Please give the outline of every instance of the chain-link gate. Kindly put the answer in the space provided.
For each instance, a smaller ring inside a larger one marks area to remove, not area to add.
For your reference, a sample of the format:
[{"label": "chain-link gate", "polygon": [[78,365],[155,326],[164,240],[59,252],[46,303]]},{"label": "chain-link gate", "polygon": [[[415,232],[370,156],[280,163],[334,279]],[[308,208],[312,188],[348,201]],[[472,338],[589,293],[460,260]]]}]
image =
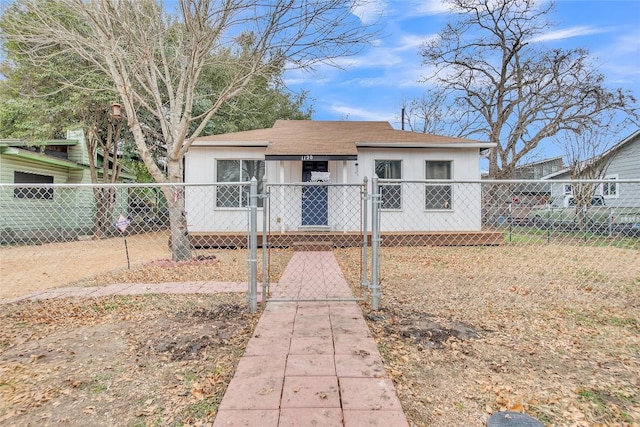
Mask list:
[{"label": "chain-link gate", "polygon": [[344,247],[366,247],[367,240],[365,228],[366,184],[338,184],[323,182],[307,182],[288,184],[266,184],[267,199],[264,211],[264,240],[269,249],[268,255],[269,261],[275,254],[291,256],[285,271],[275,274],[269,262],[268,286],[270,290],[265,295],[269,300],[290,301],[317,300],[360,300],[362,295],[355,295],[349,287],[331,251],[335,248]]}]

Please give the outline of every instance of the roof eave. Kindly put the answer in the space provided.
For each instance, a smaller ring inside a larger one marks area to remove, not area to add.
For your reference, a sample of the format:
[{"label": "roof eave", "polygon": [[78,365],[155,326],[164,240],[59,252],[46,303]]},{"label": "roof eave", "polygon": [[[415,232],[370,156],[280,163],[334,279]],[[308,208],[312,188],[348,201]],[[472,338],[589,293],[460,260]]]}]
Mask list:
[{"label": "roof eave", "polygon": [[264,140],[262,141],[220,141],[218,140],[214,141],[200,140],[196,140],[191,146],[204,147],[266,147],[269,145],[269,141]]},{"label": "roof eave", "polygon": [[75,170],[82,170],[86,167],[76,163],[68,160],[60,159],[53,157],[31,152],[29,151],[16,148],[10,148],[8,149],[3,149],[3,154],[29,160],[40,163],[63,167]]},{"label": "roof eave", "polygon": [[479,149],[496,147],[497,143],[481,142],[417,142],[419,143],[411,142],[356,142],[356,147],[371,148],[436,148],[440,149],[445,148],[479,148]]}]

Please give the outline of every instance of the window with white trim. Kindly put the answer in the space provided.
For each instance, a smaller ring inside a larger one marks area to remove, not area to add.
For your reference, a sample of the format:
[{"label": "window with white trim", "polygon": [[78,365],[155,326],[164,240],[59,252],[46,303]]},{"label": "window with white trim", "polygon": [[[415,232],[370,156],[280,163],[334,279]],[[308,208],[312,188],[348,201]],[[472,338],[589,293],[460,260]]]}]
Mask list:
[{"label": "window with white trim", "polygon": [[[452,201],[452,184],[439,182],[434,184],[427,183],[425,187],[425,209],[430,210],[450,210],[453,208]],[[452,161],[426,161],[426,180],[452,180]]]},{"label": "window with white trim", "polygon": [[566,195],[572,195],[573,193],[573,188],[572,184],[563,184],[563,194]]},{"label": "window with white trim", "polygon": [[[384,183],[379,185],[379,189],[382,201],[381,206],[382,209],[390,209],[397,210],[402,209],[402,187],[400,183],[396,184],[392,183]],[[395,179],[399,180],[402,179],[402,160],[375,160],[375,172],[379,179]]]},{"label": "window with white trim", "polygon": [[602,184],[602,195],[606,198],[617,198],[619,194],[618,191],[618,183],[614,181],[618,180],[618,175],[608,175],[610,176],[605,176],[605,180],[609,180],[613,182],[606,182]]},{"label": "window with white trim", "polygon": [[[216,165],[216,172],[217,182],[224,183],[228,183],[250,181],[252,177],[256,177],[258,184],[258,194],[263,193],[263,178],[265,174],[265,160],[217,160]],[[216,194],[216,206],[226,208],[236,208],[249,206],[249,195],[250,187],[247,185],[231,185],[229,186],[218,186]],[[263,199],[259,198],[257,205],[263,207]]]}]

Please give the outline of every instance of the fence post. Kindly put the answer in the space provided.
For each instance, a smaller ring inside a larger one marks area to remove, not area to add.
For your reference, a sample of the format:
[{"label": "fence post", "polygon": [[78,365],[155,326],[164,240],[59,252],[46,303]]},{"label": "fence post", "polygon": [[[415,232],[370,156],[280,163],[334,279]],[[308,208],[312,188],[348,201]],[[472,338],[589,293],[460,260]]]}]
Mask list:
[{"label": "fence post", "polygon": [[249,303],[250,313],[255,313],[257,310],[257,201],[258,197],[257,192],[257,179],[252,177],[250,184],[249,206],[250,216],[249,257]]},{"label": "fence post", "polygon": [[380,284],[378,279],[379,267],[379,258],[380,232],[379,228],[380,224],[380,217],[379,206],[381,202],[381,197],[378,184],[378,176],[374,175],[372,182],[372,244],[371,291],[372,295],[371,302],[371,306],[373,310],[378,310],[381,294]]},{"label": "fence post", "polygon": [[267,179],[266,174],[263,178],[263,193],[260,197],[262,198],[263,202],[263,225],[262,242],[261,246],[262,250],[262,299],[263,305],[266,301],[267,297],[267,288],[268,284],[267,271],[267,257],[268,243],[267,239],[268,213],[268,208],[269,198],[267,190]]},{"label": "fence post", "polygon": [[362,294],[363,298],[366,298],[366,293],[370,285],[368,278],[368,237],[367,233],[368,223],[368,178],[365,176],[363,180],[363,190],[361,206],[362,206],[363,212],[362,218],[363,222],[362,231],[363,229],[362,256],[362,265],[361,280]]}]

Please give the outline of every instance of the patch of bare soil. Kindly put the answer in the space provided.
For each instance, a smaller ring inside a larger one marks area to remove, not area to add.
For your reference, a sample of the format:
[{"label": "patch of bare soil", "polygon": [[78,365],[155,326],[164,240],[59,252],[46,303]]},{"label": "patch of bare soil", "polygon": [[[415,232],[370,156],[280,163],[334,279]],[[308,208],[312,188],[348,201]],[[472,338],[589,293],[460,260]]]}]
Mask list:
[{"label": "patch of bare soil", "polygon": [[57,242],[38,245],[6,246],[0,247],[0,299],[21,296],[46,289],[69,285],[74,282],[112,271],[127,271],[127,250],[131,267],[136,268],[143,262],[171,257],[167,244],[168,234],[164,232],[154,232],[130,236],[127,238],[128,244],[126,250],[123,238],[117,238],[77,241]]},{"label": "patch of bare soil", "polygon": [[[193,259],[173,263],[167,244],[167,233],[157,232],[129,236],[127,240],[130,268],[128,268],[123,238],[115,238],[99,240],[59,242],[39,245],[0,247],[0,299],[17,297],[52,288],[71,286],[98,286],[116,283],[148,283],[205,281],[214,282],[244,282],[248,281],[247,268],[248,253],[246,249],[193,249]],[[270,250],[271,265],[269,273],[278,278],[291,255],[290,250]],[[261,263],[258,268],[261,275]]]},{"label": "patch of bare soil", "polygon": [[[383,248],[380,272],[383,296],[379,310],[373,311],[365,304],[363,309],[411,426],[484,426],[491,414],[504,409],[527,413],[549,426],[640,426],[640,251],[605,247],[571,247],[564,245],[541,245],[476,248]],[[359,250],[336,250],[336,256],[355,292],[360,292]]]},{"label": "patch of bare soil", "polygon": [[200,425],[213,419],[222,396],[248,341],[258,317],[249,315],[244,296],[232,294],[219,294],[210,296],[171,296],[167,295],[114,297],[81,300],[67,299],[4,305],[0,314],[0,424],[10,426],[45,425],[68,425],[72,426],[105,425],[141,426],[150,425]]}]

